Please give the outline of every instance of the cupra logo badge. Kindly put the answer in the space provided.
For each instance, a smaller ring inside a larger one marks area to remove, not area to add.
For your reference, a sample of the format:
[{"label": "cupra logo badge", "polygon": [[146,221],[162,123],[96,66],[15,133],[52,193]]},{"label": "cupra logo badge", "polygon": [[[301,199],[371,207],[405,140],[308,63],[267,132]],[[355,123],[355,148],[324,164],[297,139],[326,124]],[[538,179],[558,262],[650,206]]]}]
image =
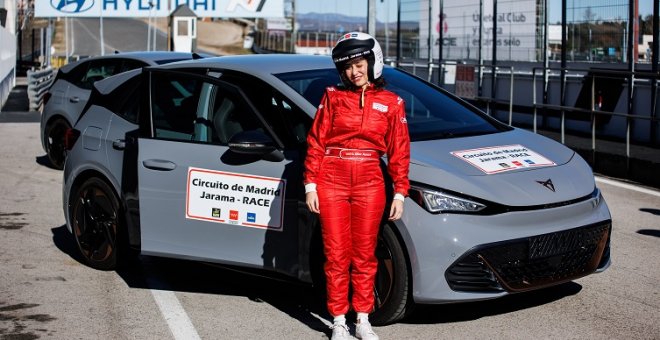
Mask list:
[{"label": "cupra logo badge", "polygon": [[57,10],[61,12],[68,13],[78,13],[86,11],[93,7],[94,3],[94,0],[51,0],[51,6]]},{"label": "cupra logo badge", "polygon": [[553,192],[555,192],[555,188],[553,184],[551,179],[549,179],[545,181],[535,181],[540,184],[546,188],[552,191]]}]

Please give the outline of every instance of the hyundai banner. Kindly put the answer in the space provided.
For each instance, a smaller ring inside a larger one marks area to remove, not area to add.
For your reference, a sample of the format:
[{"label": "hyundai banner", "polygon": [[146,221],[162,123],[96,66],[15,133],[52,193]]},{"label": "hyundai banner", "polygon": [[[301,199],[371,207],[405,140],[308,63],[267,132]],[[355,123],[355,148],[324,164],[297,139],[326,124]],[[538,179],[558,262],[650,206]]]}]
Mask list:
[{"label": "hyundai banner", "polygon": [[232,17],[247,18],[266,18],[283,17],[283,11],[284,7],[283,0],[41,0],[34,3],[35,11],[35,17],[159,17],[167,17],[180,5],[186,5],[199,17],[219,17],[228,18]]}]

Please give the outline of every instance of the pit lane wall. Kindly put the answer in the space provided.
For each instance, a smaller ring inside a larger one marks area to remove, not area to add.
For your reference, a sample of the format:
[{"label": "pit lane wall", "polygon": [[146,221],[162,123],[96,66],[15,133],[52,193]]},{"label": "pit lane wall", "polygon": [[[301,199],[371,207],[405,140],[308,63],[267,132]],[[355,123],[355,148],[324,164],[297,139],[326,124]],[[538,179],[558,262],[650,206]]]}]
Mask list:
[{"label": "pit lane wall", "polygon": [[16,35],[15,33],[16,9],[14,1],[6,1],[0,4],[0,18],[5,17],[0,23],[0,100],[0,108],[2,108],[15,84],[16,84]]}]

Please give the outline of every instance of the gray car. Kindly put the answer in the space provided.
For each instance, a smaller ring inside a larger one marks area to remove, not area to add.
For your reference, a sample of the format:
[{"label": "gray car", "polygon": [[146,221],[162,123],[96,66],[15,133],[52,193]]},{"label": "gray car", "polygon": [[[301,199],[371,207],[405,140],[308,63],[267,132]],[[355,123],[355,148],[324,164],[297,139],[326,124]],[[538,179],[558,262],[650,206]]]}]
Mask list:
[{"label": "gray car", "polygon": [[[108,270],[128,263],[136,253],[219,263],[281,274],[306,282],[323,285],[321,241],[318,218],[305,207],[302,175],[306,136],[325,87],[340,82],[330,57],[291,55],[250,55],[203,59],[130,71],[96,83],[87,110],[67,135],[69,154],[64,171],[63,208],[67,223],[88,266]],[[376,254],[380,263],[375,288],[377,301],[372,323],[384,324],[403,319],[416,303],[431,304],[490,299],[558,284],[607,269],[610,263],[611,216],[587,163],[572,150],[550,139],[501,123],[445,91],[400,70],[388,67],[383,71],[389,88],[404,99],[411,139],[410,196],[405,200],[405,215],[396,222],[383,221]]]},{"label": "gray car", "polygon": [[45,96],[41,119],[41,131],[42,145],[53,167],[57,169],[63,169],[65,158],[63,144],[64,132],[74,124],[87,103],[94,82],[122,72],[146,66],[163,64],[171,62],[191,59],[195,56],[191,53],[169,52],[127,52],[85,59],[65,65],[59,69],[53,84]]}]

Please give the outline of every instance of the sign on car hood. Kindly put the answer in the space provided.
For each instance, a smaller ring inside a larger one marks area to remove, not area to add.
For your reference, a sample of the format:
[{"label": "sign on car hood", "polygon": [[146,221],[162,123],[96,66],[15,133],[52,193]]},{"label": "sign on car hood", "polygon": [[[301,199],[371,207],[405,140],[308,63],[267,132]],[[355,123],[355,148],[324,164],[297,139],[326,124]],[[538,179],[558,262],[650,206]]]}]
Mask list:
[{"label": "sign on car hood", "polygon": [[[411,144],[411,163],[410,180],[419,185],[448,190],[510,206],[530,206],[569,201],[589,195],[594,189],[595,184],[591,170],[587,163],[568,148],[547,138],[521,130],[513,131],[485,136],[417,142]],[[492,163],[487,157],[505,157]],[[507,162],[513,165],[505,167],[498,164]],[[472,158],[482,158],[483,162]]]},{"label": "sign on car hood", "polygon": [[560,144],[545,137],[522,130],[517,129],[507,132],[471,137],[415,142],[411,144],[411,162],[419,165],[440,168],[453,173],[471,176],[487,176],[502,172],[521,171],[542,167],[562,165],[569,161],[575,152]]}]

